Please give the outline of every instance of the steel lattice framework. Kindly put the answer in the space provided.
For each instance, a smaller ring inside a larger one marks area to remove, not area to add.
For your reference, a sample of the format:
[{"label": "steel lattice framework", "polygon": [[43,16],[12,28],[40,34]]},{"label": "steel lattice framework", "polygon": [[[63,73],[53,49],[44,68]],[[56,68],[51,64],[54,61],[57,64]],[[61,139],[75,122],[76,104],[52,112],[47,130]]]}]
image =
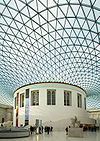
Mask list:
[{"label": "steel lattice framework", "polygon": [[100,72],[100,0],[0,0],[0,102],[11,104],[13,91],[18,87],[24,84],[40,81],[61,81],[71,83],[80,86],[86,90],[89,100],[89,104],[91,107],[91,99],[95,99],[95,103],[100,107]]}]

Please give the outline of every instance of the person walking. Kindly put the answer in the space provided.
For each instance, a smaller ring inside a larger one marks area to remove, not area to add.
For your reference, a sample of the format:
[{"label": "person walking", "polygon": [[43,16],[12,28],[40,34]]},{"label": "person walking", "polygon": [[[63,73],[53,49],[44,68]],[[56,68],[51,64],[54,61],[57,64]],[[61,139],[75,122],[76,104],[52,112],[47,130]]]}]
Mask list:
[{"label": "person walking", "polygon": [[53,131],[53,127],[51,125],[50,131],[52,132]]},{"label": "person walking", "polygon": [[47,127],[47,133],[48,135],[50,131],[50,127]]},{"label": "person walking", "polygon": [[34,127],[30,126],[30,131],[32,135],[33,129],[33,128]]},{"label": "person walking", "polygon": [[68,127],[66,127],[65,131],[66,129],[66,135],[68,135]]}]

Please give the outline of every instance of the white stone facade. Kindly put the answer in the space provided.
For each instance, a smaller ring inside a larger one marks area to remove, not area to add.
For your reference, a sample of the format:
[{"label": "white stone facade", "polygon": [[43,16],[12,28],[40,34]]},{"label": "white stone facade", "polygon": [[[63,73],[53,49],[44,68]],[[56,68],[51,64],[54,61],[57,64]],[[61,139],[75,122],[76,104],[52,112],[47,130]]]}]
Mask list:
[{"label": "white stone facade", "polygon": [[0,105],[0,123],[2,123],[2,119],[4,119],[4,122],[11,121],[13,120],[13,107],[1,104]]},{"label": "white stone facade", "polygon": [[[88,118],[88,114],[86,110],[85,111],[84,98],[86,98],[86,94],[84,90],[80,88],[80,87],[65,83],[53,83],[55,82],[51,83],[47,82],[45,83],[35,83],[23,86],[22,87],[17,89],[14,93],[14,100],[17,95],[18,92],[19,94],[19,95],[23,93],[25,94],[26,89],[29,89],[29,125],[34,125],[36,120],[37,119],[41,119],[44,124],[47,123],[54,123],[54,122],[58,124],[58,121],[62,121],[61,122],[66,120],[67,121],[71,120],[71,118],[73,118],[76,116],[81,122],[82,123],[89,123],[90,121]],[[55,89],[56,91],[56,105],[47,105],[47,90],[49,89]],[[24,105],[24,107],[21,107],[20,109],[20,101],[18,104],[19,109],[18,112],[18,125],[20,126],[21,124],[25,125],[25,108],[25,104]],[[34,90],[38,90],[39,92],[39,105],[31,106],[31,91],[33,91]],[[72,106],[64,106],[64,90],[71,91],[72,97]],[[77,105],[77,94],[81,94],[82,98],[82,106],[80,109]],[[13,125],[16,126],[16,110],[14,107],[13,121]],[[20,95],[19,97],[19,102],[20,100]],[[24,101],[24,103],[26,103],[25,102],[25,98]],[[16,102],[12,103],[14,104]]]},{"label": "white stone facade", "polygon": [[96,121],[96,125],[100,127],[100,109],[91,109],[87,111],[89,112],[89,118],[95,119]]}]

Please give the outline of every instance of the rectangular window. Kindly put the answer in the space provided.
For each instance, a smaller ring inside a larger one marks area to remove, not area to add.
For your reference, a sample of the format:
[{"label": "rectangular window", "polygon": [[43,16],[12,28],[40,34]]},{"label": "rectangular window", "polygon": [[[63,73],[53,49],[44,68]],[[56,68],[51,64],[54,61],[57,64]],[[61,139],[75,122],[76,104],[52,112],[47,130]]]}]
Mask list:
[{"label": "rectangular window", "polygon": [[52,89],[48,90],[47,91],[47,105],[56,105],[56,90],[50,90]]},{"label": "rectangular window", "polygon": [[51,105],[51,92],[49,91],[47,91],[47,105]]},{"label": "rectangular window", "polygon": [[81,109],[82,105],[82,98],[81,94],[77,94],[77,103],[78,107],[80,107]]},{"label": "rectangular window", "polygon": [[39,105],[39,91],[37,90],[33,90],[35,91],[31,91],[31,105],[35,105],[33,106],[38,105]]},{"label": "rectangular window", "polygon": [[72,104],[72,96],[71,91],[64,91],[64,105],[67,106],[71,106]]},{"label": "rectangular window", "polygon": [[26,98],[29,98],[29,89],[26,89]]},{"label": "rectangular window", "polygon": [[86,110],[86,98],[84,98],[84,106]]},{"label": "rectangular window", "polygon": [[67,96],[65,90],[64,93],[64,105],[67,105]]},{"label": "rectangular window", "polygon": [[16,108],[16,100],[17,100],[15,96],[15,110]]},{"label": "rectangular window", "polygon": [[20,107],[24,107],[24,93],[22,94],[20,94]]}]

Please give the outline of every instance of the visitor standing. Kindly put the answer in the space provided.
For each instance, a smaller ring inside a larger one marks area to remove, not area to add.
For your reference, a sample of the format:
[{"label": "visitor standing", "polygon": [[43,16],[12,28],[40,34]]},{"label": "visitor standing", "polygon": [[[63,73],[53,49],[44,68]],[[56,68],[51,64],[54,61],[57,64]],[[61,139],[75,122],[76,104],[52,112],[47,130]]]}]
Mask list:
[{"label": "visitor standing", "polygon": [[68,135],[68,127],[66,127],[65,131],[66,129],[66,135]]}]

